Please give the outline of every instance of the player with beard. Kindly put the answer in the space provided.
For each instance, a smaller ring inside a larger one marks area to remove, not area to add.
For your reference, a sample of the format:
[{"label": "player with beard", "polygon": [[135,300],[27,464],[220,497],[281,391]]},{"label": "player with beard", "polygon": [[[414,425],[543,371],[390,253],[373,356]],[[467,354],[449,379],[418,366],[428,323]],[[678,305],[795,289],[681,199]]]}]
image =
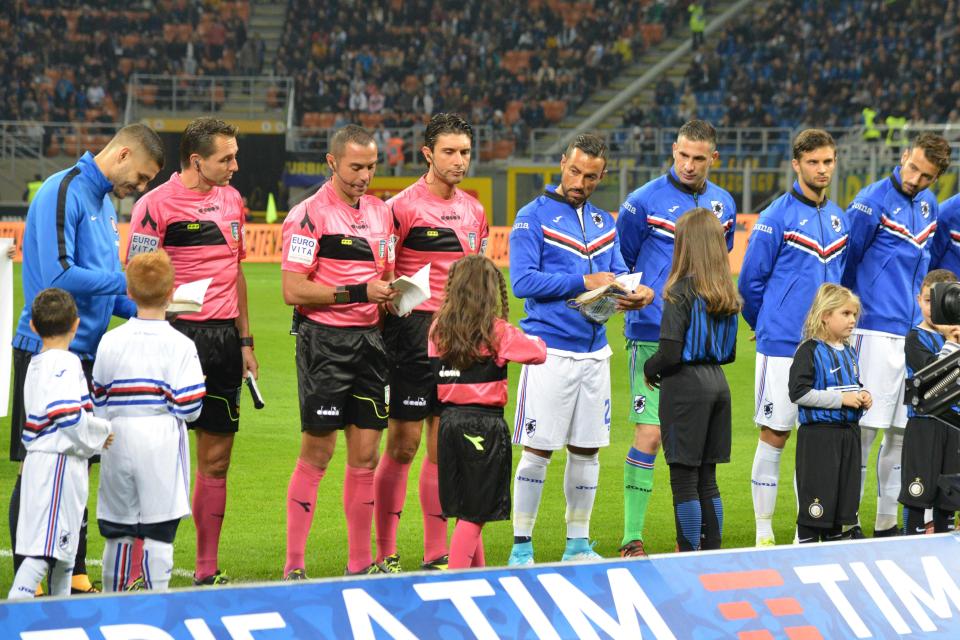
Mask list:
[{"label": "player with beard", "polygon": [[465,177],[470,165],[473,137],[472,127],[456,114],[438,113],[432,117],[425,131],[425,142],[421,150],[428,164],[428,171],[418,181],[389,200],[396,230],[396,276],[412,276],[429,262],[431,297],[406,316],[387,315],[384,324],[384,339],[390,360],[389,382],[391,398],[385,454],[378,464],[375,481],[375,511],[378,560],[389,572],[398,572],[401,568],[396,542],[400,516],[403,510],[409,470],[420,444],[424,421],[427,425],[427,445],[419,480],[419,495],[423,518],[424,536],[423,569],[444,569],[447,563],[447,523],[441,507],[438,488],[437,443],[440,407],[435,396],[435,383],[427,350],[427,335],[434,314],[443,301],[445,285],[451,265],[464,256],[484,253],[488,231],[487,221],[482,205],[472,196],[457,186]]},{"label": "player with beard", "polygon": [[951,148],[945,139],[936,134],[921,133],[902,154],[900,165],[887,177],[864,188],[847,208],[850,225],[849,250],[842,283],[854,291],[862,301],[863,311],[859,326],[854,332],[854,344],[859,354],[864,386],[873,393],[873,406],[860,418],[862,451],[862,479],[866,477],[866,464],[874,441],[879,433],[883,434],[877,465],[878,497],[874,537],[898,535],[898,498],[901,480],[900,470],[903,436],[908,414],[902,400],[906,373],[905,336],[921,320],[915,300],[930,265],[932,239],[937,229],[939,207],[936,195],[929,189],[950,165]]},{"label": "player with beard", "polygon": [[754,420],[760,431],[752,472],[752,490],[756,523],[756,545],[775,545],[772,523],[777,497],[782,451],[797,421],[798,407],[790,400],[788,382],[794,353],[801,341],[804,318],[820,286],[825,283],[839,283],[845,265],[848,228],[844,212],[825,195],[836,167],[836,145],[829,132],[808,128],[794,138],[792,167],[797,177],[791,189],[762,212],[752,231],[737,285],[743,300],[743,316],[756,335],[755,400]]}]

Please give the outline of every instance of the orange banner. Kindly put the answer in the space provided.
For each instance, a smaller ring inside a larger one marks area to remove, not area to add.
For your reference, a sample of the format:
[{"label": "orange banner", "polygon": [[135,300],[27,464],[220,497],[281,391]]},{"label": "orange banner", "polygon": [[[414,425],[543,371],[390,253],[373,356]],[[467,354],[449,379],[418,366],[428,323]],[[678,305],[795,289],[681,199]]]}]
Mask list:
[{"label": "orange banner", "polygon": [[[251,224],[245,224],[245,237],[247,252],[246,262],[257,263],[280,263],[282,256],[282,226],[278,224]],[[737,227],[734,239],[734,249],[729,253],[731,271],[735,274],[739,273],[749,237],[757,218],[757,214],[739,214],[737,218]],[[509,233],[511,228],[495,226],[490,228],[486,254],[501,268],[509,267]],[[24,222],[0,222],[0,237],[14,237],[17,249],[16,262],[21,260],[20,247],[22,241]],[[125,255],[126,251],[129,224],[123,222],[119,227],[121,239],[121,256]]]}]

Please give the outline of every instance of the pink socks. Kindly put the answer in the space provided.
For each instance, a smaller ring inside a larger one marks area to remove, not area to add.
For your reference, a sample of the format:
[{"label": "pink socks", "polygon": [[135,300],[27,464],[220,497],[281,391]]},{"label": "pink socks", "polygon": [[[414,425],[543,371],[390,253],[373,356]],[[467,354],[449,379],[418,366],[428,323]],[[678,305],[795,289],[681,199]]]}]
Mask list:
[{"label": "pink socks", "polygon": [[305,569],[305,549],[314,514],[317,497],[317,490],[325,471],[302,460],[298,459],[288,485],[287,500],[287,544],[284,577],[293,569]]},{"label": "pink socks", "polygon": [[447,520],[443,515],[439,497],[438,470],[437,464],[424,457],[419,480],[419,495],[423,514],[424,526],[424,562],[430,562],[447,554]]},{"label": "pink socks", "polygon": [[226,502],[226,479],[206,477],[197,472],[192,504],[192,509],[197,535],[197,553],[195,578],[203,579],[216,573],[218,565],[218,549]]},{"label": "pink socks", "polygon": [[481,534],[483,525],[462,520],[458,520],[451,538],[448,565],[449,569],[456,569],[485,566],[482,538]]},{"label": "pink socks", "polygon": [[406,496],[408,476],[411,464],[398,462],[385,453],[379,461],[375,474],[374,485],[374,494],[375,498],[374,513],[376,528],[377,562],[381,562],[384,558],[397,553],[397,531]]},{"label": "pink socks", "polygon": [[343,502],[347,525],[349,558],[347,568],[348,572],[356,572],[368,568],[372,562],[370,539],[374,507],[374,469],[353,468],[347,464],[346,469],[344,487]]}]

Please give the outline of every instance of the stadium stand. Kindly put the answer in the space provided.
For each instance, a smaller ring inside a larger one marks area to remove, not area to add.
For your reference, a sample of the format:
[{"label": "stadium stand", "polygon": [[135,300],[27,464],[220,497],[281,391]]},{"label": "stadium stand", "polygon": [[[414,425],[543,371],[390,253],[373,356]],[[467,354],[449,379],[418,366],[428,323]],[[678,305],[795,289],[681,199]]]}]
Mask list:
[{"label": "stadium stand", "polygon": [[473,124],[492,125],[496,142],[487,155],[506,158],[527,139],[526,130],[558,122],[598,86],[605,84],[632,58],[682,22],[685,3],[673,0],[566,2],[558,0],[533,0],[522,5],[500,1],[374,0],[365,4],[363,20],[358,20],[350,3],[325,0],[290,0],[284,36],[273,72],[296,77],[297,111],[305,127],[326,128],[354,121],[368,127],[408,127],[425,120],[434,111],[453,111],[465,114]]},{"label": "stadium stand", "polygon": [[681,123],[691,111],[721,127],[796,127],[810,124],[828,128],[863,125],[862,109],[869,107],[879,112],[878,124],[883,125],[888,116],[903,117],[912,123],[960,121],[960,48],[958,44],[958,1],[916,3],[863,0],[844,2],[833,0],[775,0],[761,11],[745,13],[708,42],[707,50],[693,56],[682,87],[662,87],[662,100],[644,114],[631,113],[630,124]]}]

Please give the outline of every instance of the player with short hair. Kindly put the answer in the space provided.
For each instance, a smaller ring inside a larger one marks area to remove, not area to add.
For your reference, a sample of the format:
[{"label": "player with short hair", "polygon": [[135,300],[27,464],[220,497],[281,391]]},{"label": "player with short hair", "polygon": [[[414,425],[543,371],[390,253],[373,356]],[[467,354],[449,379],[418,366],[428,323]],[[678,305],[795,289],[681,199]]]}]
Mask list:
[{"label": "player with short hair", "polygon": [[22,470],[19,514],[21,519],[14,542],[16,551],[21,557],[8,597],[12,599],[32,598],[44,577],[50,572],[50,593],[55,596],[70,595],[73,569],[88,493],[88,459],[112,443],[110,422],[93,416],[88,386],[79,358],[68,350],[80,324],[74,299],[64,289],[50,288],[39,291],[31,301],[29,328],[42,342],[42,350],[33,356],[27,369],[22,401],[27,415],[21,437],[26,454]]},{"label": "player with short hair", "polygon": [[[141,123],[122,127],[98,154],[86,152],[76,164],[47,178],[31,203],[27,215],[21,249],[23,257],[22,280],[24,305],[13,341],[13,394],[11,428],[10,460],[22,461],[25,454],[20,438],[24,422],[23,386],[30,357],[41,349],[41,340],[30,328],[32,300],[40,290],[54,286],[64,289],[75,297],[81,324],[69,349],[79,357],[89,382],[97,345],[114,314],[127,319],[135,313],[135,306],[125,297],[126,283],[117,251],[119,236],[116,211],[110,198],[111,194],[121,199],[143,191],[162,167],[164,160],[163,143],[155,131]],[[73,592],[97,592],[86,573],[86,520],[84,516],[77,555]],[[11,539],[15,539],[20,486],[19,477],[10,502]],[[14,567],[20,564],[15,554]]]},{"label": "player with short hair", "polygon": [[862,463],[861,477],[865,481],[867,460],[878,433],[884,433],[877,464],[878,496],[874,536],[898,535],[898,502],[903,434],[907,419],[903,396],[906,371],[904,337],[918,320],[915,298],[920,291],[921,282],[929,267],[931,238],[937,229],[938,207],[936,196],[929,189],[950,165],[951,148],[945,139],[933,133],[920,133],[903,153],[900,162],[891,175],[862,189],[846,210],[850,225],[847,261],[842,283],[854,291],[862,300],[863,312],[854,340],[860,359],[864,385],[873,392],[873,405],[861,417]]},{"label": "player with short hair", "polygon": [[[960,507],[956,497],[939,488],[940,476],[960,473],[960,437],[956,429],[929,417],[916,414],[913,407],[908,405],[908,422],[904,433],[901,470],[901,487],[898,501],[904,506],[903,531],[905,535],[926,534],[925,510],[931,510],[934,533],[941,533],[953,530],[954,524],[953,515]],[[911,329],[905,339],[905,358],[908,378],[912,378],[917,372],[940,358],[946,340],[957,341],[957,325],[934,325],[931,318],[931,289],[936,283],[957,283],[956,274],[944,268],[930,271],[923,279],[917,301],[923,320]],[[938,219],[938,237],[940,232]]]},{"label": "player with short hair", "polygon": [[653,489],[654,464],[661,441],[659,415],[660,389],[645,387],[643,371],[645,363],[657,351],[663,305],[662,293],[673,259],[675,225],[679,217],[691,209],[701,207],[710,209],[723,225],[728,251],[732,249],[736,219],[736,206],[731,194],[708,180],[710,166],[719,159],[716,130],[709,123],[701,120],[691,120],[680,127],[673,148],[673,165],[667,174],[654,179],[632,192],[621,206],[617,221],[617,227],[623,259],[630,271],[642,273],[642,282],[655,291],[654,302],[639,311],[627,312],[625,322],[626,348],[629,354],[631,401],[630,419],[635,425],[633,444],[624,462],[624,531],[620,551],[622,557],[641,557],[646,555],[643,546],[643,529],[648,502]]},{"label": "player with short hair", "polygon": [[931,271],[937,269],[944,269],[960,274],[960,193],[940,202],[937,223],[937,232],[932,240],[930,266]]},{"label": "player with short hair", "polygon": [[797,421],[798,407],[789,397],[789,374],[794,354],[801,341],[804,316],[822,283],[840,283],[847,258],[846,246],[848,231],[847,217],[839,206],[827,198],[826,192],[836,166],[836,143],[828,132],[818,129],[808,129],[799,133],[793,141],[792,166],[797,178],[790,190],[770,204],[760,215],[752,231],[739,276],[738,287],[743,300],[743,317],[756,334],[755,401],[754,421],[760,431],[752,469],[752,491],[756,525],[756,545],[763,546],[775,544],[773,521],[778,489],[782,451]]},{"label": "player with short hair", "polygon": [[[525,301],[526,318],[519,323],[526,333],[544,339],[548,355],[544,365],[523,365],[518,391],[513,442],[524,447],[514,478],[514,543],[509,561],[510,565],[533,564],[532,533],[552,452],[566,448],[568,453],[563,486],[566,500],[567,542],[563,560],[599,559],[589,542],[589,525],[599,477],[598,448],[609,445],[610,415],[610,351],[604,327],[568,305],[567,300],[587,291],[615,283],[615,275],[626,272],[612,215],[587,202],[605,174],[607,147],[600,137],[584,133],[573,140],[560,160],[561,184],[552,186],[518,212],[510,236],[510,279],[514,294]],[[619,310],[639,309],[653,301],[653,290],[641,285],[618,301]]]},{"label": "player with short hair", "polygon": [[199,417],[205,392],[204,376],[194,343],[165,320],[165,311],[173,296],[175,275],[170,258],[164,250],[134,255],[127,263],[128,295],[137,305],[137,316],[107,333],[100,342],[94,367],[94,401],[96,414],[109,419],[118,438],[116,445],[102,455],[97,511],[100,533],[104,537],[103,574],[105,591],[121,591],[128,583],[134,538],[143,538],[142,579],[145,589],[167,590],[173,567],[173,543],[180,520],[190,514],[190,452],[185,422]]},{"label": "player with short hair", "polygon": [[389,384],[392,398],[385,451],[377,467],[375,482],[375,514],[377,538],[377,558],[391,573],[401,570],[396,545],[397,530],[405,499],[409,470],[420,444],[423,422],[427,422],[427,448],[420,473],[419,496],[423,515],[424,551],[422,569],[438,569],[446,566],[447,546],[447,523],[442,511],[438,489],[437,440],[440,407],[435,396],[435,385],[427,352],[427,333],[434,314],[444,300],[444,288],[451,264],[466,255],[483,254],[488,236],[487,220],[482,205],[474,197],[456,186],[465,178],[470,165],[473,129],[465,120],[454,114],[438,113],[433,116],[426,128],[424,145],[421,150],[428,164],[428,172],[415,183],[386,202],[392,211],[396,232],[396,276],[412,276],[429,262],[431,297],[405,317],[388,314],[384,322],[384,338],[390,361]]},{"label": "player with short hair", "polygon": [[334,452],[338,431],[343,430],[347,447],[343,502],[348,532],[348,574],[380,573],[384,569],[373,561],[370,544],[374,499],[374,478],[381,432],[387,425],[387,356],[379,325],[379,304],[391,301],[397,293],[390,286],[394,270],[393,221],[389,208],[380,199],[366,194],[377,165],[378,149],[370,132],[351,124],[334,133],[326,159],[333,175],[317,193],[290,210],[283,224],[282,290],[285,302],[295,306],[296,355],[302,436],[299,456],[287,489],[287,546],[284,579],[305,579],[305,550],[317,497],[317,489]]},{"label": "player with short hair", "polygon": [[200,312],[178,316],[171,325],[195,342],[206,377],[206,395],[200,415],[188,425],[196,433],[197,467],[192,507],[197,536],[197,551],[194,581],[198,585],[217,585],[229,581],[218,565],[218,551],[226,504],[226,481],[235,435],[239,428],[239,396],[247,371],[257,377],[258,367],[248,315],[247,288],[241,264],[245,257],[243,201],[240,193],[228,183],[238,169],[237,127],[216,118],[204,117],[189,122],[180,140],[180,171],[139,200],[132,211],[128,258],[163,247],[174,265],[177,285],[211,277]]}]

